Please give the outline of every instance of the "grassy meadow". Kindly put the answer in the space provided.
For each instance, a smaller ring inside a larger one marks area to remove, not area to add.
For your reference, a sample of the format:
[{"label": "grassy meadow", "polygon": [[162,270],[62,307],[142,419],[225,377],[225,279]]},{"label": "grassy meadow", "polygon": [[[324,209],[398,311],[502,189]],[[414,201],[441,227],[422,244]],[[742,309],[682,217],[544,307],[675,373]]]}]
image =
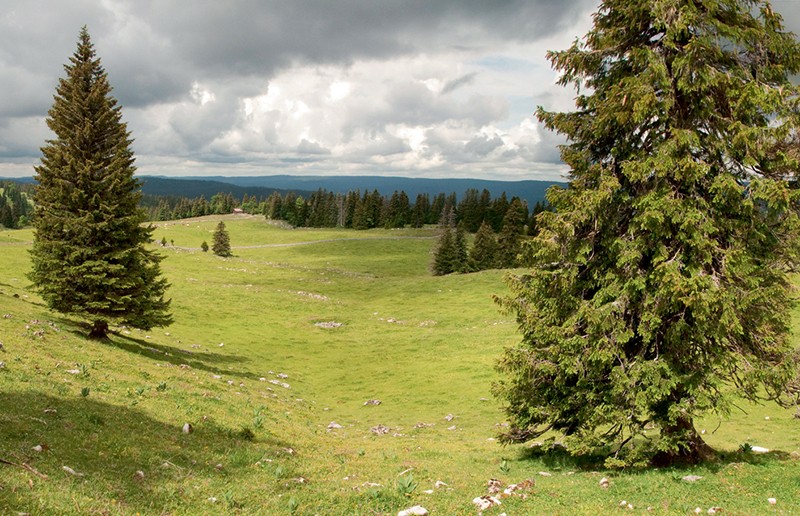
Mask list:
[{"label": "grassy meadow", "polygon": [[[499,312],[491,296],[505,292],[502,270],[434,278],[428,271],[433,230],[332,230],[288,229],[251,216],[219,216],[157,224],[153,238],[174,243],[162,249],[162,270],[169,280],[175,324],[147,332],[120,327],[107,343],[86,340],[79,321],[48,311],[28,286],[30,230],[0,231],[0,411],[0,514],[392,514],[418,504],[435,514],[477,514],[472,499],[487,494],[487,481],[493,477],[507,484],[533,479],[534,486],[484,514],[607,514],[622,513],[689,514],[718,506],[727,514],[800,514],[800,419],[773,405],[745,405],[729,419],[698,421],[708,443],[724,453],[718,462],[690,468],[618,471],[553,453],[542,455],[529,445],[503,447],[494,439],[504,421],[499,404],[490,393],[496,359],[518,339],[513,319]],[[225,220],[235,256],[225,259],[199,251],[202,240],[209,242],[217,221]],[[751,453],[747,445],[768,448],[770,453]],[[680,479],[688,474],[703,477],[692,483]],[[603,476],[610,480],[607,490],[599,486]]]}]

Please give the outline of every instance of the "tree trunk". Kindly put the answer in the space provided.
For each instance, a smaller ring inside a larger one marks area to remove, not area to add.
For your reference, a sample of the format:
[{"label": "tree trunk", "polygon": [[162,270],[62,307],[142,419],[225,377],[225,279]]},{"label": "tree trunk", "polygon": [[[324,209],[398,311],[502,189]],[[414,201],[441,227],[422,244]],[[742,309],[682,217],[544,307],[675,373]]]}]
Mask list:
[{"label": "tree trunk", "polygon": [[109,331],[108,323],[103,320],[98,320],[93,323],[93,325],[89,334],[89,338],[99,340],[103,340],[107,339],[108,329]]},{"label": "tree trunk", "polygon": [[653,465],[659,467],[677,464],[697,464],[712,459],[715,455],[714,450],[706,444],[700,435],[694,427],[692,418],[688,416],[683,416],[676,421],[674,425],[670,425],[662,427],[662,435],[678,439],[681,444],[679,450],[671,452],[660,452],[655,455],[652,460]]}]

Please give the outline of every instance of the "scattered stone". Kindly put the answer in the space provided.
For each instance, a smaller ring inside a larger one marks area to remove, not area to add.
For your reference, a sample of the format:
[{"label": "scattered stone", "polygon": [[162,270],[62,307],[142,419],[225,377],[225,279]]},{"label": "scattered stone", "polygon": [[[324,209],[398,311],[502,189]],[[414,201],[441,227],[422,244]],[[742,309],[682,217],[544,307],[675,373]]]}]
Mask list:
[{"label": "scattered stone", "polygon": [[232,380],[227,380],[227,384],[231,386],[235,384],[234,383]]},{"label": "scattered stone", "polygon": [[768,453],[770,450],[766,448],[758,446],[752,446],[751,448],[751,452],[756,453]]},{"label": "scattered stone", "polygon": [[532,479],[528,479],[518,484],[512,484],[502,491],[502,497],[505,498],[515,495],[520,497],[523,499],[527,498],[525,491],[528,491],[534,487],[535,483]]},{"label": "scattered stone", "polygon": [[599,486],[602,488],[606,489],[609,488],[610,484],[610,482],[608,478],[604,477],[599,481]]},{"label": "scattered stone", "polygon": [[79,374],[81,371],[78,369],[69,369],[64,372],[66,372],[70,374],[75,375]]},{"label": "scattered stone", "polygon": [[414,429],[415,428],[419,429],[424,428],[435,426],[435,424],[430,424],[422,422],[418,422],[418,423],[414,425]]},{"label": "scattered stone", "polygon": [[32,447],[32,450],[38,453],[41,453],[44,449],[42,445],[37,445]]},{"label": "scattered stone", "polygon": [[189,434],[193,432],[193,427],[190,423],[186,422],[183,426],[182,428],[182,432],[185,434]]},{"label": "scattered stone", "polygon": [[628,502],[625,500],[624,500],[620,502],[619,506],[622,508],[626,508],[629,510],[633,510],[633,505]]},{"label": "scattered stone", "polygon": [[552,476],[552,473],[543,471],[539,471],[541,472],[537,473],[541,476],[549,477]]},{"label": "scattered stone", "polygon": [[259,381],[264,382],[268,380],[264,377],[261,377],[260,376]]},{"label": "scattered stone", "polygon": [[776,505],[777,503],[777,502],[776,498],[768,498],[768,500],[767,500],[770,505]]},{"label": "scattered stone", "polygon": [[207,499],[210,503],[215,503],[217,502],[217,498],[212,496]]},{"label": "scattered stone", "polygon": [[281,379],[288,379],[288,375],[283,373],[279,373],[278,375],[277,373],[277,377]]},{"label": "scattered stone", "polygon": [[6,367],[6,366],[5,362],[1,361],[0,362],[0,369],[5,369]]},{"label": "scattered stone", "polygon": [[447,430],[452,431],[456,430],[457,429],[456,425],[453,425],[449,427],[448,426]]},{"label": "scattered stone", "polygon": [[503,482],[498,479],[491,478],[493,479],[489,479],[487,487],[489,494],[495,494],[499,493],[502,489]]},{"label": "scattered stone", "polygon": [[308,483],[308,480],[304,477],[301,476],[293,479],[292,480],[297,483],[304,484]]},{"label": "scattered stone", "polygon": [[277,380],[272,379],[267,381],[269,382],[269,383],[280,386],[286,389],[288,389],[291,387],[288,383]]},{"label": "scattered stone", "polygon": [[326,296],[319,294],[312,293],[301,291],[296,291],[295,294],[308,297],[317,300],[323,301],[327,301],[329,298]]},{"label": "scattered stone", "polygon": [[334,421],[333,421],[327,425],[328,430],[336,429],[340,429],[343,428],[342,425],[339,424]]},{"label": "scattered stone", "polygon": [[343,323],[341,323],[333,321],[326,321],[322,322],[319,322],[315,323],[315,326],[321,328],[326,329],[330,329],[337,328],[343,326]]},{"label": "scattered stone", "polygon": [[796,451],[794,451],[790,453],[790,458],[792,458],[794,460],[800,460],[800,452]]},{"label": "scattered stone", "polygon": [[716,507],[711,507],[707,510],[707,514],[715,514],[719,512],[722,512],[723,509],[721,507],[715,506]]},{"label": "scattered stone", "polygon": [[702,476],[694,475],[687,475],[683,477],[680,479],[686,482],[694,482],[703,478]]},{"label": "scattered stone", "polygon": [[217,346],[220,347],[224,347],[224,343],[221,343]]},{"label": "scattered stone", "polygon": [[412,507],[398,512],[398,516],[426,516],[429,514],[428,510],[421,506],[417,505]]},{"label": "scattered stone", "polygon": [[296,453],[296,452],[293,448],[289,447],[285,447],[284,449],[283,447],[283,451],[289,455],[295,455]]},{"label": "scattered stone", "polygon": [[701,514],[702,512],[702,508],[698,507],[695,507],[697,508],[693,511],[697,514]]},{"label": "scattered stone", "polygon": [[437,480],[434,485],[435,489],[436,488],[448,487],[448,483],[447,485],[445,482],[438,480]]},{"label": "scattered stone", "polygon": [[221,375],[220,375],[215,374],[211,376],[215,379],[220,379],[222,378]]},{"label": "scattered stone", "polygon": [[496,506],[502,505],[501,501],[495,497],[490,495],[484,495],[479,497],[474,498],[472,502],[477,508],[481,512],[489,509]]},{"label": "scattered stone", "polygon": [[135,480],[139,481],[143,481],[145,477],[144,471],[138,470],[133,475]]},{"label": "scattered stone", "polygon": [[77,472],[73,469],[67,466],[62,466],[62,470],[71,475],[80,477],[85,476],[81,473]]},{"label": "scattered stone", "polygon": [[57,409],[53,408],[46,408],[42,411],[46,414],[55,414],[57,413]]},{"label": "scattered stone", "polygon": [[378,424],[370,429],[372,433],[376,434],[377,435],[384,435],[390,432],[390,428],[382,424]]},{"label": "scattered stone", "polygon": [[449,414],[443,418],[449,422],[456,418],[458,416],[454,416],[453,414]]},{"label": "scattered stone", "polygon": [[767,422],[768,420],[769,422],[770,418],[769,416],[765,416],[764,420],[765,419]]},{"label": "scattered stone", "polygon": [[376,406],[381,404],[381,401],[377,399],[370,399],[363,403],[364,406],[368,406],[372,405]]},{"label": "scattered stone", "polygon": [[223,469],[223,465],[220,463],[219,463],[215,465],[215,469],[219,471],[221,471]]},{"label": "scattered stone", "polygon": [[179,369],[188,370],[193,368],[190,365],[186,364],[180,364],[179,367]]}]

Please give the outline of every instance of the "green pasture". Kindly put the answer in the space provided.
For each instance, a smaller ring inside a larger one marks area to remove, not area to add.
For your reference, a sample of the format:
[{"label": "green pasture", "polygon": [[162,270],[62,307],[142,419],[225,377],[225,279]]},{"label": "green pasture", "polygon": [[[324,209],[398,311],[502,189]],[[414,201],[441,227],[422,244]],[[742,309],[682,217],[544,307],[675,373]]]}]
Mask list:
[{"label": "green pasture", "polygon": [[[0,514],[392,514],[417,504],[436,514],[477,514],[472,498],[486,494],[489,478],[508,484],[534,479],[534,486],[484,514],[609,514],[632,511],[619,505],[624,500],[637,513],[688,514],[720,506],[726,514],[800,514],[800,419],[774,405],[744,406],[725,421],[711,418],[697,423],[709,443],[722,452],[719,462],[692,468],[618,471],[526,445],[502,447],[494,438],[502,430],[503,414],[490,392],[500,351],[518,340],[514,320],[498,311],[491,295],[505,292],[502,270],[435,278],[427,271],[434,230],[374,230],[368,231],[289,229],[252,216],[219,216],[158,224],[153,236],[170,288],[175,325],[146,332],[119,327],[108,343],[85,340],[79,322],[48,311],[28,288],[30,230],[0,232],[0,401]],[[202,240],[209,241],[219,219],[226,222],[235,256],[223,259],[199,250]],[[751,453],[750,446],[769,448],[769,454]],[[692,483],[680,479],[688,474],[703,477]],[[191,423],[194,432],[183,433],[184,423]],[[602,477],[609,479],[609,488],[599,487]]]}]

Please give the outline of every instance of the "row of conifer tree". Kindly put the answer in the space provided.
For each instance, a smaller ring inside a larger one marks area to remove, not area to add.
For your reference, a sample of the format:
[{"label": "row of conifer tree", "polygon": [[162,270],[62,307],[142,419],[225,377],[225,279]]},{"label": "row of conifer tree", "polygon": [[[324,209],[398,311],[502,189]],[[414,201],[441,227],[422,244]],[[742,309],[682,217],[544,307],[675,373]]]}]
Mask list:
[{"label": "row of conifer tree", "polygon": [[19,228],[25,226],[30,222],[33,211],[33,206],[29,196],[32,194],[32,185],[10,181],[0,182],[0,226],[9,229]]},{"label": "row of conifer tree", "polygon": [[531,211],[526,202],[516,196],[509,199],[505,193],[493,198],[488,190],[468,189],[459,200],[455,193],[430,195],[426,193],[418,194],[413,205],[404,191],[396,191],[389,197],[375,190],[362,192],[357,190],[342,194],[320,189],[306,196],[293,192],[284,193],[274,192],[266,198],[246,195],[239,199],[228,193],[219,193],[208,199],[202,196],[197,198],[145,196],[143,201],[151,220],[172,220],[216,214],[227,214],[238,208],[245,213],[263,215],[272,220],[282,220],[296,227],[342,227],[356,229],[419,227],[439,223],[446,208],[451,211],[457,225],[462,225],[465,232],[476,233],[484,222],[496,233],[502,230],[508,210],[514,205],[530,235],[535,232],[534,215],[546,208],[544,204],[538,201]]}]

